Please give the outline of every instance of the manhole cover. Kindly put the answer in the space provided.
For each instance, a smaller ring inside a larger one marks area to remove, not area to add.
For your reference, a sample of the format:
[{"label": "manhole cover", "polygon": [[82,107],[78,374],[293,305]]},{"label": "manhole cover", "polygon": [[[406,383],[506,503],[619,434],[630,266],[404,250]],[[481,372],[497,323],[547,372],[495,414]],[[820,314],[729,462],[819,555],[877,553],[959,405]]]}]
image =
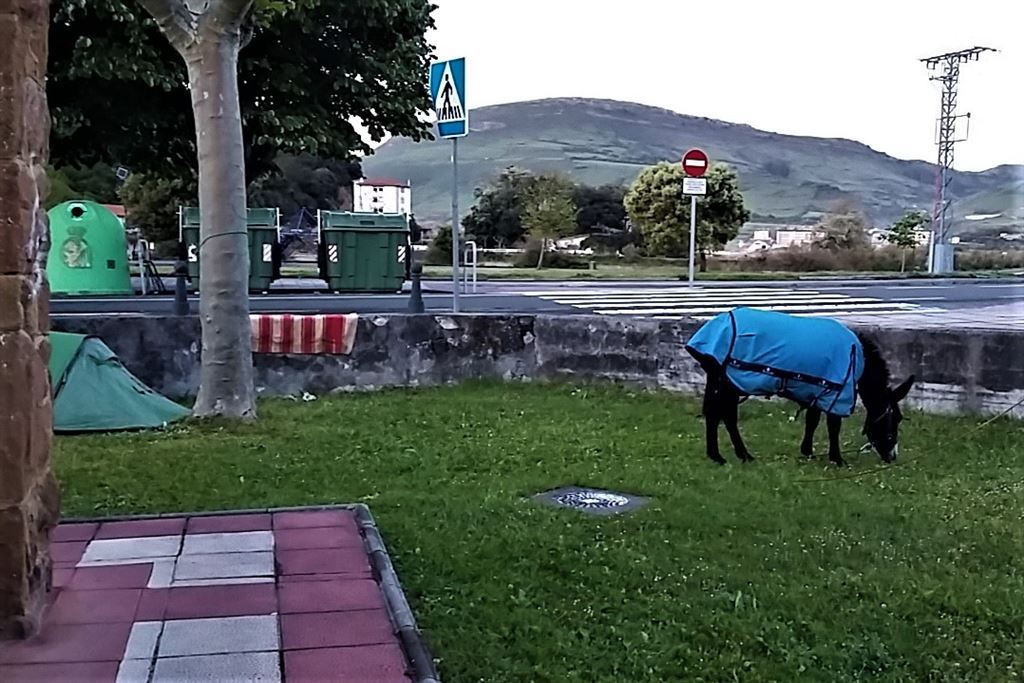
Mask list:
[{"label": "manhole cover", "polygon": [[572,487],[566,487],[534,495],[534,499],[540,502],[556,506],[569,508],[593,514],[618,514],[634,510],[646,504],[648,499],[623,493],[586,488]]}]

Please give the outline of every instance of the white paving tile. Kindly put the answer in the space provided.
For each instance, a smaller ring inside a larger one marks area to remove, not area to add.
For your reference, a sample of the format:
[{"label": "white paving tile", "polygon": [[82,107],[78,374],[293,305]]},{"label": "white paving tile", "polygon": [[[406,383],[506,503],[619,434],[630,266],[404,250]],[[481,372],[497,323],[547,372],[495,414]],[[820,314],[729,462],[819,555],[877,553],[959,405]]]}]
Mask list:
[{"label": "white paving tile", "polygon": [[173,581],[175,562],[174,558],[162,558],[154,561],[152,571],[146,588],[163,588],[171,586]]},{"label": "white paving tile", "polygon": [[276,658],[280,643],[277,614],[271,615],[175,620],[165,622],[157,653],[159,658],[211,654],[231,654],[249,652],[273,652]]},{"label": "white paving tile", "polygon": [[264,583],[273,583],[275,579],[273,576],[255,576],[251,577],[234,577],[210,579],[196,579],[174,580],[171,585],[175,587],[204,586],[223,585],[257,584]]},{"label": "white paving tile", "polygon": [[279,683],[282,679],[279,662],[279,655],[275,653],[242,653],[232,654],[179,657],[158,659],[156,665],[152,683],[197,683],[202,682],[231,683],[249,683],[254,681],[262,683]]},{"label": "white paving tile", "polygon": [[153,659],[156,653],[158,643],[163,626],[163,622],[152,621],[148,622],[137,622],[132,625],[123,660],[144,660],[148,662]]},{"label": "white paving tile", "polygon": [[133,659],[125,659],[120,664],[116,679],[116,683],[149,683],[149,676],[152,662],[151,660]]},{"label": "white paving tile", "polygon": [[273,533],[269,531],[252,531],[246,532],[199,534],[189,534],[185,536],[181,555],[214,554],[233,552],[271,551],[274,547]]},{"label": "white paving tile", "polygon": [[122,564],[137,563],[141,559],[165,558],[176,556],[181,548],[182,535],[136,538],[108,539],[90,541],[78,566],[83,566],[107,564]]},{"label": "white paving tile", "polygon": [[263,576],[274,576],[275,571],[274,566],[273,552],[259,551],[255,552],[207,554],[182,556],[178,559],[174,574],[174,582],[176,586],[181,580],[214,579]]}]

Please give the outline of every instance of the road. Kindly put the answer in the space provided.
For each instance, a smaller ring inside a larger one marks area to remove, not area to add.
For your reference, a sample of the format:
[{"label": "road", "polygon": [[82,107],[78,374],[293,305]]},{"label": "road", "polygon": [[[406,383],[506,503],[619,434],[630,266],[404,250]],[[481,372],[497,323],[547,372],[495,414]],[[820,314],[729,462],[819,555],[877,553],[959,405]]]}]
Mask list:
[{"label": "road", "polygon": [[[826,316],[848,319],[901,320],[911,316],[965,323],[973,321],[997,327],[1024,324],[1024,279],[903,281],[827,280],[726,282],[702,282],[692,289],[680,281],[619,281],[480,281],[475,292],[461,295],[461,311],[483,313],[599,313],[604,315],[649,317],[668,320],[689,316],[705,318],[738,305],[762,307],[803,315]],[[277,313],[307,313],[340,312],[366,314],[406,312],[409,294],[355,295],[276,290],[250,298],[252,312]],[[170,314],[174,306],[170,296],[54,298],[50,311],[56,316],[139,314]],[[424,303],[428,312],[441,313],[451,311],[450,282],[425,281]],[[193,311],[198,307],[196,297],[190,298]]]}]

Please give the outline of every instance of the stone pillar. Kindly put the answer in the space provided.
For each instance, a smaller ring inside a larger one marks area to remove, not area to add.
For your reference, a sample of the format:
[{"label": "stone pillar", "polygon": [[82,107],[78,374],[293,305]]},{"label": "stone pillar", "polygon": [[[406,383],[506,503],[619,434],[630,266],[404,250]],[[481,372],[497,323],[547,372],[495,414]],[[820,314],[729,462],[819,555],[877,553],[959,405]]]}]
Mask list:
[{"label": "stone pillar", "polygon": [[48,152],[49,118],[44,88],[49,12],[48,0],[0,0],[0,639],[28,637],[38,630],[52,576],[48,536],[58,517],[59,493],[50,466],[52,412],[47,365],[49,350],[47,338],[49,293],[45,273],[49,231],[43,205],[46,189],[44,165]]}]

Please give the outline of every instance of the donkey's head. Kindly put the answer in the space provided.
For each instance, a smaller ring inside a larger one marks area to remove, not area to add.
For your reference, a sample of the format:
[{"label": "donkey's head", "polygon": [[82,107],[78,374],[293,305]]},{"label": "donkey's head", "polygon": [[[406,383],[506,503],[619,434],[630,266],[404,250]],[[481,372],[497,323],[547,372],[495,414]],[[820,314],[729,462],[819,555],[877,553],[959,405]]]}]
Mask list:
[{"label": "donkey's head", "polygon": [[912,374],[903,383],[892,389],[887,387],[869,402],[865,401],[866,416],[863,432],[874,449],[886,463],[895,462],[898,455],[898,434],[899,426],[903,418],[899,403],[905,398],[913,384],[915,378]]}]

